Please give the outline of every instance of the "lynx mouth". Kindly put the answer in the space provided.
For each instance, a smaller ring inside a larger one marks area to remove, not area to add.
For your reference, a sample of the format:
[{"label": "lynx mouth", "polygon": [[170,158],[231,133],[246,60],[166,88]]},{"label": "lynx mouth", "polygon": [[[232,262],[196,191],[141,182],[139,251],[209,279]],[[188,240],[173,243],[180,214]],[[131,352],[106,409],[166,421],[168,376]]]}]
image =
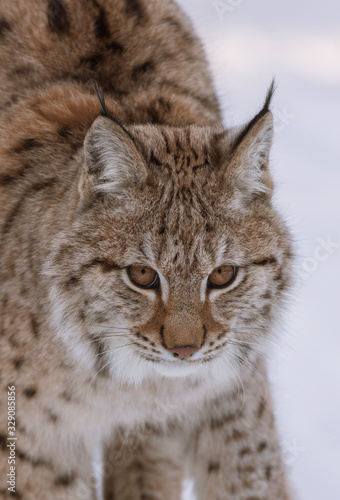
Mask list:
[{"label": "lynx mouth", "polygon": [[163,375],[169,377],[184,377],[193,374],[198,371],[202,363],[198,362],[182,360],[176,361],[162,361],[156,364],[155,365],[155,369]]}]

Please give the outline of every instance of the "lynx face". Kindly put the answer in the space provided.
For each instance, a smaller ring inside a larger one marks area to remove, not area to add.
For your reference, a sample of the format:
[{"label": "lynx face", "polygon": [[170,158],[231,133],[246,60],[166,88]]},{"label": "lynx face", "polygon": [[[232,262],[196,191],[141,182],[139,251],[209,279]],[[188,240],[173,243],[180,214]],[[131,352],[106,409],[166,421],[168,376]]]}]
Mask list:
[{"label": "lynx face", "polygon": [[52,278],[51,304],[55,324],[64,341],[78,358],[102,373],[109,372],[122,380],[136,383],[147,377],[165,376],[225,379],[241,363],[249,364],[263,346],[282,296],[290,281],[290,240],[285,227],[271,205],[272,184],[268,168],[268,159],[272,138],[272,118],[266,99],[265,107],[249,124],[237,130],[222,131],[192,126],[180,129],[148,125],[132,126],[127,130],[107,117],[99,117],[87,134],[84,151],[84,171],[79,183],[79,200],[72,227],[57,243],[47,271]]}]

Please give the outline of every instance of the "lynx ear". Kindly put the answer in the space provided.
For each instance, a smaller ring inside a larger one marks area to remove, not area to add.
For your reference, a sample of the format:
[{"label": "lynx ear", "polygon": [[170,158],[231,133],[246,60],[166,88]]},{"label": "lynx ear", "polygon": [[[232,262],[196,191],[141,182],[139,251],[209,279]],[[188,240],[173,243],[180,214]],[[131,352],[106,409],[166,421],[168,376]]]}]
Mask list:
[{"label": "lynx ear", "polygon": [[227,164],[224,175],[225,181],[228,187],[228,192],[232,191],[237,198],[247,204],[256,198],[260,197],[270,199],[273,187],[272,179],[269,170],[269,156],[273,138],[273,119],[272,114],[269,110],[269,106],[273,91],[273,83],[267,95],[264,107],[252,120],[241,128],[233,129],[226,134],[226,138],[228,142]]},{"label": "lynx ear", "polygon": [[117,122],[110,118],[106,117],[100,116],[94,122],[87,134],[85,139],[84,148],[86,172],[80,190],[89,189],[103,192],[112,193],[117,197],[124,196],[125,189],[133,186],[142,187],[145,182],[147,176],[147,172],[144,160],[138,150],[134,141],[127,131]]}]

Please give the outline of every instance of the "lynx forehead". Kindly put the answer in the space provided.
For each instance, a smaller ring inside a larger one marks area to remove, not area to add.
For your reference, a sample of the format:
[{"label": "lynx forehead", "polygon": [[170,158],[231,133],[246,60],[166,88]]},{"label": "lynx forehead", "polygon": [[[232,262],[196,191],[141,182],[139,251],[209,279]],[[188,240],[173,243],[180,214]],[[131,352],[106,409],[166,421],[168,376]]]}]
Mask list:
[{"label": "lynx forehead", "polygon": [[270,87],[261,110],[246,124],[225,130],[204,55],[189,21],[172,0],[31,0],[2,0],[0,7],[0,206],[0,362],[0,471],[7,470],[7,397],[16,398],[17,482],[13,491],[8,490],[7,475],[0,475],[0,500],[12,495],[25,500],[98,500],[156,498],[180,500],[184,474],[189,469],[198,500],[285,500],[288,496],[268,388],[264,358],[273,339],[273,326],[291,281],[291,240],[285,224],[272,205],[273,184],[268,166],[274,126],[270,109],[274,85]]}]

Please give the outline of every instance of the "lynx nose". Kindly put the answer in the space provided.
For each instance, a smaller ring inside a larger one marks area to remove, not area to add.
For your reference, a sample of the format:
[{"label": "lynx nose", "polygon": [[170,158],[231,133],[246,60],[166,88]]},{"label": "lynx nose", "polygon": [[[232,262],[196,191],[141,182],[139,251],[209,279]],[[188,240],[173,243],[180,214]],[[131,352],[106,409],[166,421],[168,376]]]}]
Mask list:
[{"label": "lynx nose", "polygon": [[181,359],[186,359],[190,358],[192,354],[198,351],[200,349],[193,346],[178,346],[180,347],[176,347],[169,349],[168,349],[174,356],[175,357]]}]

